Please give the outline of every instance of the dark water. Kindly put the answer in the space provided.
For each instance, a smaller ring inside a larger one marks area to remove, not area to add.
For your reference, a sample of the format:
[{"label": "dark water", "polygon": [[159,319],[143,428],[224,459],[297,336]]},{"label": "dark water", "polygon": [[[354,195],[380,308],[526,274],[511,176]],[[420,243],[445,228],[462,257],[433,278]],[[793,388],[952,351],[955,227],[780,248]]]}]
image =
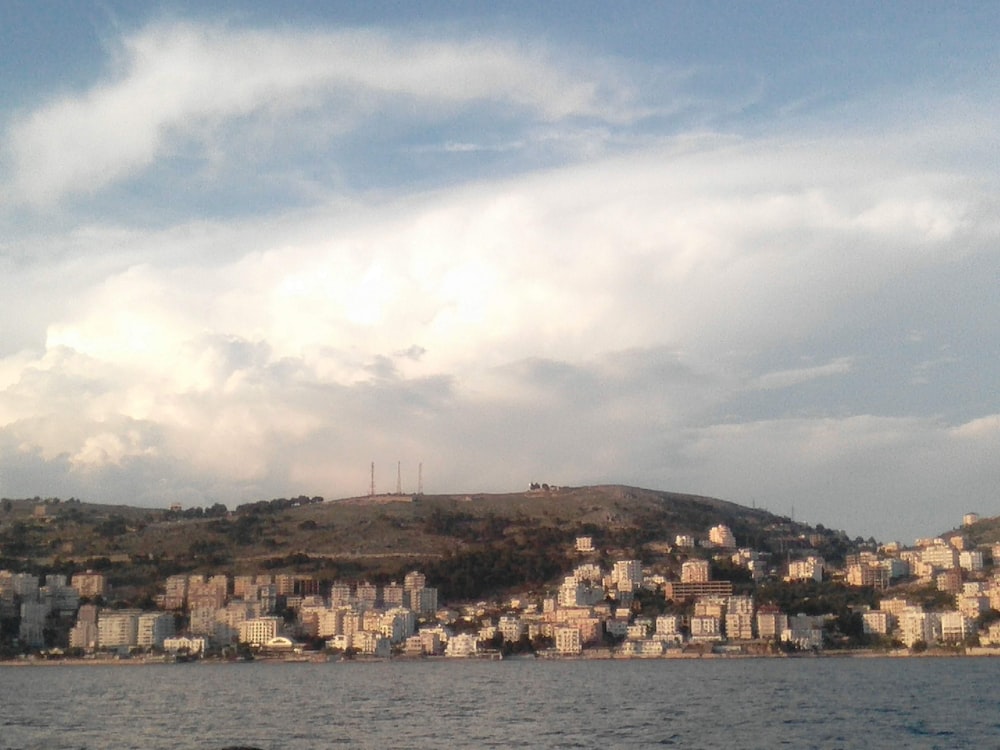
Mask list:
[{"label": "dark water", "polygon": [[0,748],[59,750],[119,748],[219,748],[241,745],[273,750],[337,747],[356,748],[618,748],[667,747],[690,748],[1000,748],[1000,659],[887,659],[771,659],[554,662],[499,662],[465,661],[303,664],[167,665],[132,667],[91,666],[0,668]]}]

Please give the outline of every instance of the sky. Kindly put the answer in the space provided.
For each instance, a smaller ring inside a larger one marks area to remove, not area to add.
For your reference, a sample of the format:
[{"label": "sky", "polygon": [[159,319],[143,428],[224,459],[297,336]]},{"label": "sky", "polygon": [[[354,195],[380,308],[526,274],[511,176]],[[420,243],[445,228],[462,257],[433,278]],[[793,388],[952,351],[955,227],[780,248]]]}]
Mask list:
[{"label": "sky", "polygon": [[908,541],[956,527],[966,512],[1000,516],[1000,291],[999,4],[986,2],[892,3],[842,2],[240,3],[2,0],[0,18],[0,494],[151,506],[228,504],[301,495],[335,498],[368,493],[374,462],[376,492],[480,492],[521,490],[533,481],[572,486],[613,483],[718,497],[868,538]]}]

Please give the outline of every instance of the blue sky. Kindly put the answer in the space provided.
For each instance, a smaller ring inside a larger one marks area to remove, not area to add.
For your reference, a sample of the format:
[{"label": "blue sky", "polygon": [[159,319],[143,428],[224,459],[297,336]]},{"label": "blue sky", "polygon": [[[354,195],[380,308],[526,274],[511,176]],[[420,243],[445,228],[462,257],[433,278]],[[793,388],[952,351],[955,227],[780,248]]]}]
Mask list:
[{"label": "blue sky", "polygon": [[343,497],[367,491],[369,463],[376,462],[378,489],[393,490],[400,461],[406,489],[415,489],[418,464],[428,492],[513,490],[535,480],[570,485],[610,482],[717,496],[866,536],[907,540],[953,527],[966,511],[1000,515],[1000,332],[998,185],[996,4],[986,3],[552,3],[546,4],[396,3],[168,4],[8,2],[0,5],[0,287],[0,492],[155,505],[229,503],[300,494]]}]

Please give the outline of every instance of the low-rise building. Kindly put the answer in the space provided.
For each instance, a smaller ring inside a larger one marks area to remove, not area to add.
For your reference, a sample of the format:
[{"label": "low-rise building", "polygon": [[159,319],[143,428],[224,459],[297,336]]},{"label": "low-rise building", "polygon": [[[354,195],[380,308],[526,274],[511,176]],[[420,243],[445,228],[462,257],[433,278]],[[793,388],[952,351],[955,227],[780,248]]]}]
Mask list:
[{"label": "low-rise building", "polygon": [[781,638],[783,642],[790,643],[803,650],[817,650],[823,648],[823,618],[801,614],[788,618],[788,627],[782,631]]},{"label": "low-rise building", "polygon": [[172,636],[164,639],[162,646],[164,651],[171,653],[187,653],[193,655],[206,653],[208,642],[206,638],[197,636],[193,637],[189,636]]},{"label": "low-rise building", "polygon": [[474,635],[466,633],[462,633],[451,637],[448,640],[445,652],[445,657],[468,657],[476,655],[478,651],[478,641]]}]

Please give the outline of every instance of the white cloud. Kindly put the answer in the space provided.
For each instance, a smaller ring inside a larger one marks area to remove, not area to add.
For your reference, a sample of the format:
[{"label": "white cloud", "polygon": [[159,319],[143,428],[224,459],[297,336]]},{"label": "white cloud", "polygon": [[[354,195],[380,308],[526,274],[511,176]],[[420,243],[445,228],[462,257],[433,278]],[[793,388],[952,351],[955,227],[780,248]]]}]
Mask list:
[{"label": "white cloud", "polygon": [[[933,532],[952,517],[940,497],[989,512],[987,491],[996,474],[996,420],[963,395],[947,396],[944,415],[874,414],[853,391],[909,371],[922,378],[940,366],[976,360],[967,342],[954,341],[946,362],[936,350],[941,331],[916,276],[948,278],[957,319],[994,319],[1000,310],[973,298],[962,308],[962,258],[996,256],[995,179],[940,157],[933,171],[881,137],[886,129],[908,144],[936,145],[931,133],[886,126],[874,138],[780,134],[766,140],[712,133],[624,137],[615,127],[647,110],[611,70],[504,42],[418,40],[371,30],[305,33],[164,24],[126,38],[114,75],[79,96],[64,97],[21,118],[8,131],[17,189],[37,205],[121,181],[193,148],[197,158],[235,159],[225,137],[255,119],[265,140],[275,124],[309,131],[320,122],[319,141],[350,130],[362,142],[373,113],[411,125],[446,122],[485,103],[495,116],[518,117],[517,133],[481,134],[461,128],[419,139],[472,159],[483,149],[523,153],[535,139],[564,145],[575,157],[541,171],[525,160],[503,178],[459,179],[433,192],[354,196],[237,220],[188,221],[156,230],[104,227],[101,216],[6,240],[2,292],[21,319],[0,323],[0,472],[25,494],[71,494],[118,501],[242,501],[292,493],[335,495],[365,491],[369,461],[387,466],[425,464],[429,490],[505,490],[533,479],[564,483],[620,481],[751,501],[856,533]],[[821,381],[830,402],[791,403],[795,386]],[[882,340],[908,348],[905,362],[889,352],[872,357]]]},{"label": "white cloud", "polygon": [[768,373],[755,379],[754,386],[766,390],[787,388],[817,379],[850,373],[853,366],[853,357],[842,357],[825,364],[808,367],[783,370]]},{"label": "white cloud", "polygon": [[544,122],[576,117],[618,120],[629,117],[627,86],[620,80],[610,80],[607,68],[582,72],[552,59],[544,49],[501,40],[419,40],[407,35],[360,29],[340,31],[269,31],[188,24],[165,24],[148,27],[123,40],[111,77],[79,95],[65,95],[15,120],[6,137],[14,168],[14,193],[35,204],[48,204],[68,193],[93,192],[136,173],[191,139],[207,144],[213,130],[230,119],[260,116],[283,119],[308,110],[323,110],[325,127],[333,133],[354,128],[371,116],[439,119],[475,102],[517,108]]}]

